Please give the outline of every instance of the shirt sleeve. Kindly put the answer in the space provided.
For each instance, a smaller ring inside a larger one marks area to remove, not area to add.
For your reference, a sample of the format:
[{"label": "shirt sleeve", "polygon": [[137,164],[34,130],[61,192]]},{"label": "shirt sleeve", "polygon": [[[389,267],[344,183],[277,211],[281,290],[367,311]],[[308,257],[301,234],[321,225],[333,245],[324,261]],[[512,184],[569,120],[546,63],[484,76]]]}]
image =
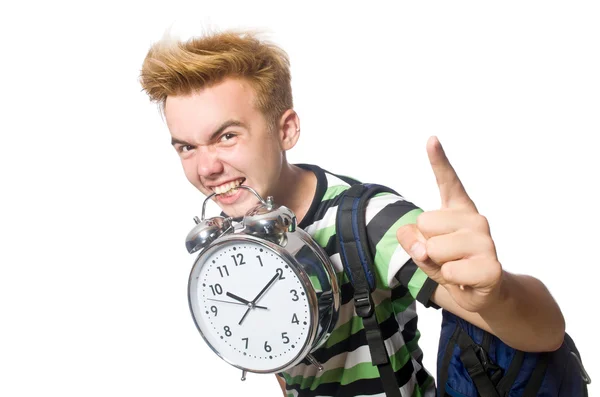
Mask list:
[{"label": "shirt sleeve", "polygon": [[438,284],[427,276],[412,260],[410,256],[399,243],[396,236],[397,229],[406,224],[415,224],[418,216],[424,211],[400,196],[387,193],[383,193],[373,197],[367,204],[366,215],[367,233],[371,251],[374,255],[374,263],[376,270],[378,288],[391,289],[401,284],[408,290],[412,297],[427,307],[438,308],[430,299]]},{"label": "shirt sleeve", "polygon": [[406,287],[414,298],[426,307],[432,307],[438,310],[440,307],[430,300],[439,283],[428,277],[410,258],[398,271],[395,276],[399,283]]}]

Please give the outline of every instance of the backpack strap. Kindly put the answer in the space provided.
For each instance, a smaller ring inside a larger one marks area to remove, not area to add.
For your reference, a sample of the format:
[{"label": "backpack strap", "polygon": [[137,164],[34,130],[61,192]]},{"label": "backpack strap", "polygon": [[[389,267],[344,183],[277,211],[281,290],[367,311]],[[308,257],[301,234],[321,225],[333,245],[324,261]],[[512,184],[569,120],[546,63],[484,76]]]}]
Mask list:
[{"label": "backpack strap", "polygon": [[384,186],[355,184],[342,194],[338,207],[336,219],[336,231],[340,254],[344,269],[354,289],[354,302],[357,315],[361,317],[365,328],[367,341],[371,355],[372,363],[378,367],[384,390],[387,397],[401,397],[400,390],[384,344],[383,338],[377,320],[371,295],[376,286],[373,258],[368,242],[366,227],[365,212],[368,200],[377,193],[386,192],[397,194],[396,192]]},{"label": "backpack strap", "polygon": [[[447,389],[447,383],[449,376],[450,363],[454,353],[455,347],[459,349],[459,359],[474,385],[479,395],[487,397],[503,397],[509,395],[500,391],[496,386],[502,375],[502,368],[492,362],[489,357],[489,348],[491,344],[491,335],[484,331],[481,345],[477,344],[469,335],[462,326],[455,315],[449,314],[457,319],[454,323],[455,328],[447,343],[443,357],[439,355],[438,362],[438,384],[438,393],[440,397],[452,396],[456,395]],[[450,313],[445,311],[445,317]]]},{"label": "backpack strap", "polygon": [[542,353],[534,370],[527,384],[523,393],[523,397],[533,397],[537,396],[548,366],[549,360],[549,353]]},{"label": "backpack strap", "polygon": [[476,344],[468,334],[461,329],[457,339],[457,343],[461,350],[460,359],[465,367],[469,375],[475,384],[480,395],[488,397],[501,397],[494,384],[488,375],[486,369],[489,363],[488,362],[487,353],[480,346]]},{"label": "backpack strap", "polygon": [[512,359],[510,364],[507,369],[505,374],[497,385],[497,389],[499,393],[503,396],[507,396],[522,368],[522,365],[525,357],[525,353],[519,350],[515,350],[515,353]]},{"label": "backpack strap", "polygon": [[[445,397],[449,394],[446,393],[446,384],[448,380],[449,372],[450,361],[451,361],[458,336],[461,331],[461,327],[457,325],[448,342],[441,362],[441,366],[438,373],[438,393],[439,397]],[[438,366],[440,363],[440,357],[438,357]]]}]

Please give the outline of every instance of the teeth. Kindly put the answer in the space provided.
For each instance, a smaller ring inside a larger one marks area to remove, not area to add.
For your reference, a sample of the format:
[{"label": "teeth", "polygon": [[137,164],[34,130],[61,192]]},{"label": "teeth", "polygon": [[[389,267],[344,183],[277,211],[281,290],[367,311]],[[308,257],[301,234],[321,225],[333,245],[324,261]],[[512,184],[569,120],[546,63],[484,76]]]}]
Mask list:
[{"label": "teeth", "polygon": [[239,179],[239,180],[234,181],[217,186],[214,189],[215,193],[220,194],[230,193],[232,194],[237,190],[236,188],[242,183],[243,179]]}]

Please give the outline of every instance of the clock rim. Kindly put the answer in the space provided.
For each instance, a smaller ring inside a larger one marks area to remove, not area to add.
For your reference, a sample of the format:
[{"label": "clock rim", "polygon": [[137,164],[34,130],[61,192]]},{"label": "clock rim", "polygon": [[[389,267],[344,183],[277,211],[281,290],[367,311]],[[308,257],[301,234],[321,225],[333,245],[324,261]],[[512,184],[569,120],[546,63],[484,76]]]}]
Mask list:
[{"label": "clock rim", "polygon": [[[210,349],[225,362],[234,367],[247,372],[267,374],[276,373],[300,363],[311,351],[317,336],[319,324],[318,318],[319,314],[318,305],[318,299],[313,286],[309,278],[304,271],[296,265],[294,257],[284,248],[273,242],[251,235],[239,235],[233,234],[231,235],[223,236],[201,251],[197,256],[191,269],[188,279],[188,305],[196,328]],[[272,369],[260,370],[248,368],[233,362],[227,359],[210,343],[200,327],[196,318],[192,304],[192,294],[193,278],[196,269],[199,274],[206,262],[201,259],[206,258],[221,246],[236,241],[242,243],[252,242],[274,251],[288,264],[300,281],[306,293],[308,302],[309,318],[309,331],[303,346],[298,353],[284,364]]]}]

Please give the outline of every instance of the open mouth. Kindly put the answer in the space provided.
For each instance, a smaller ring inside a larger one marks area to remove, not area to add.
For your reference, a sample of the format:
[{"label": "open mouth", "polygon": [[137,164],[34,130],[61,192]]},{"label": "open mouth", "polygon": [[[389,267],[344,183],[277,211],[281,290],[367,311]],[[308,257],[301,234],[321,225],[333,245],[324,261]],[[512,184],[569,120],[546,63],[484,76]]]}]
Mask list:
[{"label": "open mouth", "polygon": [[233,195],[238,191],[238,186],[240,186],[245,180],[245,178],[241,178],[234,181],[228,182],[218,186],[213,187],[213,191],[218,195],[226,197]]}]

